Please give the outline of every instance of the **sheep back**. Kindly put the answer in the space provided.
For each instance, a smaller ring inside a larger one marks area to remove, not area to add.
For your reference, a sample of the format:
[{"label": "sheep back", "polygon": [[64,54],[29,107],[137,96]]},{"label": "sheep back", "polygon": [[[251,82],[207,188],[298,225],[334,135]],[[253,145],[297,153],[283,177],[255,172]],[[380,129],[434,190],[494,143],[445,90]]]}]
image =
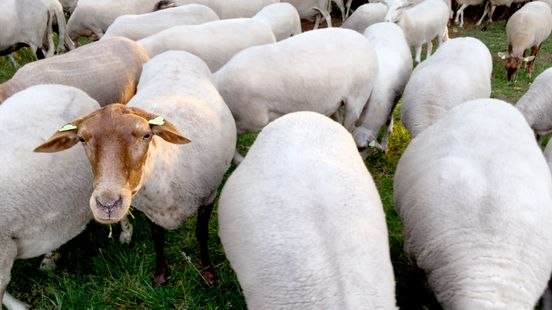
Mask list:
[{"label": "sheep back", "polygon": [[371,25],[376,23],[383,22],[387,13],[388,9],[387,5],[380,3],[368,3],[358,7],[349,18],[345,21],[341,27],[354,30],[358,32],[363,33],[367,27]]},{"label": "sheep back", "polygon": [[516,104],[516,106],[524,116],[533,130],[540,134],[549,134],[552,130],[552,89],[550,86],[552,82],[552,68],[549,68],[537,76],[527,91],[519,100]]}]

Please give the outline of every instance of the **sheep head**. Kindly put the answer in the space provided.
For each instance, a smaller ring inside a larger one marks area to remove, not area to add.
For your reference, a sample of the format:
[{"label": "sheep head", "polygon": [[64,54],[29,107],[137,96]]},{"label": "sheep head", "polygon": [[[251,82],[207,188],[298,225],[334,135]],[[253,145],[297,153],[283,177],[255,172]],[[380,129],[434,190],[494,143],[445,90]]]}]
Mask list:
[{"label": "sheep head", "polygon": [[142,186],[149,147],[155,134],[170,143],[183,144],[190,142],[179,131],[173,124],[159,116],[134,107],[128,107],[121,104],[112,104],[95,111],[62,127],[47,141],[36,148],[34,152],[56,152],[68,149],[80,141],[84,148],[92,169],[94,179],[93,183],[94,189],[90,199],[90,206],[96,220],[101,223],[116,223],[128,212],[132,198]]},{"label": "sheep head", "polygon": [[498,55],[501,59],[505,61],[505,68],[507,72],[507,81],[511,81],[515,73],[519,68],[522,64],[522,63],[531,61],[536,57],[534,56],[527,56],[529,57],[517,56],[512,54],[508,54],[503,52],[499,52]]}]

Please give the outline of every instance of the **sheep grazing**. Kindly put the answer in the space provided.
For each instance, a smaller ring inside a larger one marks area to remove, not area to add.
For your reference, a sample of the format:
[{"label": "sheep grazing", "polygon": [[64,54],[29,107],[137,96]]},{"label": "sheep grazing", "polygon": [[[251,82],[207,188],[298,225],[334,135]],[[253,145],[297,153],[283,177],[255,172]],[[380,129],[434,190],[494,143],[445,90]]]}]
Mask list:
[{"label": "sheep grazing", "polygon": [[456,12],[455,23],[460,25],[458,26],[462,28],[463,28],[464,22],[464,11],[468,6],[473,5],[479,5],[483,3],[483,0],[457,0],[457,2],[461,5],[459,9]]},{"label": "sheep grazing", "polygon": [[[547,3],[540,1],[534,1],[526,4],[519,10],[514,13],[507,22],[506,29],[508,48],[508,53],[499,52],[497,56],[506,61],[505,66],[507,73],[507,80],[510,81],[523,62],[527,62],[527,72],[530,77],[531,75],[535,59],[542,44],[548,37],[552,30],[552,12],[550,7]],[[531,56],[524,57],[525,50],[531,47]]]},{"label": "sheep grazing", "polygon": [[399,161],[394,178],[394,194],[395,208],[402,219],[405,250],[425,272],[430,286],[444,309],[533,309],[547,285],[552,269],[552,179],[545,160],[531,130],[521,114],[508,103],[494,99],[480,99],[464,103],[447,112],[440,120],[412,140]]},{"label": "sheep grazing", "polygon": [[299,13],[300,17],[307,20],[312,21],[314,17],[315,23],[313,29],[318,29],[321,17],[323,17],[327,23],[327,27],[332,27],[331,17],[328,11],[328,7],[330,6],[330,0],[283,0],[280,2],[286,2],[292,4],[296,8]]},{"label": "sheep grazing", "polygon": [[267,44],[277,42],[271,28],[267,25],[251,18],[240,18],[215,21],[199,25],[189,25],[175,26],[138,41],[147,51],[151,57],[162,53],[169,50],[180,50],[189,52],[199,57],[206,62],[212,72],[216,71],[232,58],[238,52],[251,46]]},{"label": "sheep grazing", "polygon": [[149,58],[146,51],[137,43],[125,38],[118,37],[86,45],[65,54],[56,56],[27,64],[16,72],[13,78],[0,85],[0,103],[15,93],[30,86],[40,84],[60,84],[72,86],[82,89],[102,105],[118,102],[126,102],[134,93],[143,65]]},{"label": "sheep grazing", "polygon": [[251,17],[258,13],[264,7],[271,4],[281,2],[278,0],[234,0],[230,1],[226,0],[172,0],[179,5],[195,3],[205,5],[213,9],[220,18],[220,19],[241,18],[246,18]]},{"label": "sheep grazing", "polygon": [[469,37],[451,39],[446,42],[438,49],[434,55],[417,66],[413,71],[403,93],[401,108],[401,120],[410,133],[414,137],[437,120],[447,111],[459,104],[469,100],[490,97],[491,91],[492,57],[487,47],[477,39]]},{"label": "sheep grazing", "polygon": [[102,38],[103,39],[115,36],[122,36],[134,40],[139,40],[174,26],[183,25],[191,25],[202,24],[207,22],[219,20],[219,18],[213,10],[206,6],[195,4],[191,4],[138,15],[124,15],[117,17],[107,30]]},{"label": "sheep grazing", "polygon": [[284,116],[265,127],[259,135],[242,164],[236,169],[224,186],[219,202],[219,235],[227,257],[238,278],[249,309],[395,309],[395,283],[390,258],[386,222],[380,198],[371,176],[359,155],[351,135],[340,125],[326,117],[312,112],[298,112]]},{"label": "sheep grazing", "polygon": [[448,29],[447,25],[450,15],[450,8],[441,0],[427,0],[416,4],[403,0],[397,0],[390,5],[385,21],[397,23],[402,28],[409,46],[415,48],[416,54],[415,59],[418,64],[421,60],[422,44],[427,44],[427,54],[426,58],[430,56],[433,48],[432,40],[437,37],[440,45],[448,39]]},{"label": "sheep grazing", "polygon": [[352,129],[369,97],[378,72],[377,55],[368,40],[353,30],[331,28],[307,32],[276,43],[249,48],[237,54],[224,66],[214,74],[217,88],[232,112],[239,133],[257,132],[271,121],[285,114],[298,111],[313,111],[328,115],[336,113],[343,103],[346,111],[344,123],[346,128]]},{"label": "sheep grazing", "polygon": [[552,83],[552,68],[549,68],[537,76],[527,91],[519,100],[515,105],[519,109],[526,119],[531,128],[539,135],[547,135],[552,133],[552,90],[550,86]]},{"label": "sheep grazing", "polygon": [[[146,215],[152,222],[152,231],[157,257],[154,280],[157,285],[166,282],[166,265],[163,253],[164,229],[176,229],[190,216],[197,211],[198,217],[196,232],[200,247],[204,278],[211,283],[215,280],[207,249],[208,233],[208,224],[217,188],[230,165],[236,142],[236,128],[230,112],[212,83],[211,72],[200,59],[186,52],[172,51],[155,57],[145,65],[136,96],[126,105],[112,104],[71,122],[68,130],[57,133],[34,151],[43,152],[57,152],[71,147],[81,140],[88,156],[94,176],[94,190],[90,199],[90,207],[97,221],[103,223],[115,223],[125,216],[131,204]],[[191,142],[185,146],[174,145]]]},{"label": "sheep grazing", "polygon": [[252,18],[255,20],[262,22],[271,27],[277,41],[279,41],[290,37],[302,33],[301,23],[299,14],[295,8],[290,3],[275,3],[265,7],[254,16]]},{"label": "sheep grazing", "polygon": [[90,195],[92,186],[90,170],[81,150],[77,149],[61,154],[38,155],[30,151],[36,144],[41,143],[47,138],[46,134],[57,130],[56,126],[99,108],[98,104],[83,92],[72,87],[57,85],[38,85],[17,93],[0,106],[0,147],[6,151],[0,152],[0,159],[3,164],[0,174],[0,209],[2,214],[0,221],[0,300],[9,309],[26,309],[26,305],[9,295],[6,290],[14,260],[35,257],[56,249],[83,231],[93,215],[87,205]]},{"label": "sheep grazing", "polygon": [[[387,151],[387,141],[393,125],[392,116],[392,112],[395,106],[402,94],[412,71],[413,64],[411,52],[404,36],[403,32],[400,27],[393,23],[388,23],[384,22],[375,24],[367,28],[364,35],[371,43],[377,55],[378,63],[378,68],[386,68],[379,71],[371,94],[360,120],[360,125],[354,129],[353,136],[359,148],[365,148],[372,145],[384,151]],[[381,144],[378,143],[377,139],[380,129],[387,123],[388,125]],[[359,11],[357,10],[353,15]]]},{"label": "sheep grazing", "polygon": [[[52,25],[55,19],[58,25],[60,38],[66,38],[66,25],[61,4],[56,0],[9,0],[0,2],[0,10],[3,15],[0,24],[2,30],[0,33],[0,55],[9,55],[14,51],[24,46],[29,46],[36,56],[40,59],[47,57],[53,56],[55,47],[53,39],[53,32]],[[58,54],[64,48],[64,44],[59,44],[57,50]],[[42,52],[42,48],[47,49],[46,55]]]},{"label": "sheep grazing", "polygon": [[353,14],[343,23],[342,28],[351,29],[361,33],[363,33],[366,28],[373,24],[378,23],[384,21],[388,11],[387,5],[380,3],[369,3],[361,6],[357,8]]}]

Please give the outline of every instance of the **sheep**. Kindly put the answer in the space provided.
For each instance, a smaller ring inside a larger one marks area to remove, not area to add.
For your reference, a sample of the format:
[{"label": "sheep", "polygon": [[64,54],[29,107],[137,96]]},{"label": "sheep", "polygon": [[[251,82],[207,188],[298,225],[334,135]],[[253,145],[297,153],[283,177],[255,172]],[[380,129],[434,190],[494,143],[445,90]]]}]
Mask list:
[{"label": "sheep", "polygon": [[328,27],[332,27],[331,17],[328,11],[328,8],[330,4],[330,0],[283,0],[280,2],[286,2],[292,4],[296,8],[299,13],[300,17],[303,19],[311,20],[315,17],[315,23],[313,29],[318,29],[321,17],[324,17]]},{"label": "sheep", "polygon": [[302,33],[301,23],[299,14],[295,8],[290,3],[275,3],[265,7],[254,16],[251,18],[264,23],[271,27],[277,41],[280,41],[295,35]]},{"label": "sheep", "polygon": [[445,3],[441,0],[427,0],[415,5],[407,1],[401,0],[397,0],[390,5],[385,21],[394,22],[398,24],[403,30],[408,43],[411,48],[414,47],[416,51],[415,59],[418,64],[421,60],[421,53],[422,45],[427,43],[427,54],[426,58],[431,55],[433,45],[432,40],[437,37],[439,42],[439,46],[448,39],[448,31],[447,24],[450,16],[449,9]]},{"label": "sheep", "polygon": [[[136,95],[127,105],[112,104],[71,122],[72,129],[57,134],[34,150],[41,152],[55,152],[70,148],[82,139],[94,176],[94,189],[90,199],[90,208],[96,220],[101,223],[116,223],[128,212],[132,200],[132,206],[143,212],[152,222],[152,232],[157,258],[154,280],[157,285],[166,282],[166,264],[163,253],[164,229],[177,229],[186,218],[197,212],[196,236],[200,244],[201,262],[204,269],[202,274],[209,283],[213,283],[215,279],[207,250],[208,224],[217,188],[230,164],[236,145],[236,129],[231,113],[212,83],[212,75],[205,63],[195,56],[182,51],[171,51],[157,56],[145,64]],[[174,145],[187,143],[191,141],[187,146]]]},{"label": "sheep", "polygon": [[[534,1],[526,4],[519,10],[514,13],[507,22],[506,29],[508,48],[508,53],[499,52],[498,56],[505,61],[505,68],[507,72],[507,80],[510,81],[523,62],[527,62],[527,72],[530,77],[536,56],[542,44],[548,37],[552,30],[552,12],[550,7],[547,3],[540,1]],[[531,47],[531,56],[524,57],[525,50]]]},{"label": "sheep", "polygon": [[70,14],[72,14],[77,4],[78,0],[60,0],[61,5],[62,3],[63,10],[69,13]]},{"label": "sheep", "polygon": [[349,15],[350,9],[352,2],[352,0],[347,0],[344,4],[344,1],[342,0],[331,0],[329,3],[328,12],[331,13],[332,3],[332,2],[336,4],[340,10],[342,15],[342,21],[344,22]]},{"label": "sheep", "polygon": [[126,38],[116,37],[107,40],[88,44],[65,54],[56,56],[27,64],[17,71],[13,78],[0,85],[0,104],[7,98],[17,92],[32,85],[43,84],[62,84],[76,87],[82,89],[102,105],[118,102],[125,102],[134,94],[137,82],[143,65],[149,58],[146,51],[137,43]]},{"label": "sheep", "polygon": [[62,154],[40,155],[31,152],[33,146],[44,141],[48,132],[55,131],[58,124],[63,124],[82,114],[91,112],[100,106],[83,92],[72,87],[57,85],[41,85],[31,87],[16,94],[0,106],[0,148],[5,151],[0,152],[0,160],[3,166],[0,172],[0,209],[2,214],[0,221],[0,300],[9,309],[26,309],[26,305],[14,298],[5,291],[10,279],[10,272],[15,259],[25,259],[41,255],[57,248],[82,232],[92,217],[90,209],[87,205],[92,186],[90,171],[84,158],[82,150],[77,149]]},{"label": "sheep", "polygon": [[[20,48],[28,45],[39,59],[53,56],[55,47],[53,37],[52,24],[55,18],[58,24],[60,38],[66,38],[65,21],[61,4],[56,0],[8,0],[0,3],[0,10],[4,16],[0,25],[3,29],[0,33],[0,55],[8,55]],[[64,49],[64,44],[59,44],[56,51],[59,52]],[[41,48],[48,48],[45,56]]]},{"label": "sheep", "polygon": [[138,15],[124,15],[117,17],[111,25],[107,29],[102,38],[103,39],[115,36],[123,36],[136,41],[144,38],[171,27],[181,25],[191,25],[202,24],[207,22],[219,20],[219,18],[213,10],[206,6],[195,4],[191,4]]},{"label": "sheep", "polygon": [[67,24],[67,30],[69,37],[73,40],[77,40],[81,35],[88,36],[93,36],[98,39],[100,39],[111,23],[119,16],[127,14],[140,14],[152,12],[156,4],[160,0],[120,0],[116,1],[108,0],[79,0],[74,11],[70,17]]},{"label": "sheep", "polygon": [[[359,148],[365,148],[371,144],[386,152],[388,137],[393,127],[392,112],[395,106],[402,94],[412,71],[413,66],[412,55],[401,28],[396,24],[384,22],[375,24],[367,28],[364,35],[371,43],[377,55],[378,63],[378,68],[385,68],[385,70],[379,70],[373,89],[364,111],[359,120],[360,125],[354,129],[353,134],[356,143]],[[386,130],[381,145],[376,141],[381,128],[387,123],[389,124]]]},{"label": "sheep", "polygon": [[218,208],[219,234],[226,255],[239,280],[249,309],[395,309],[395,283],[390,258],[386,222],[380,198],[371,176],[359,155],[351,136],[341,125],[322,115],[311,112],[295,112],[279,118],[262,130],[243,162],[232,174],[222,190]]},{"label": "sheep", "polygon": [[492,16],[496,8],[496,6],[505,6],[509,8],[513,2],[513,0],[490,0],[486,3],[482,17],[480,19],[476,24],[477,25],[481,25],[482,22],[487,14],[488,12],[489,16],[489,22],[492,22]]},{"label": "sheep", "polygon": [[460,25],[458,26],[462,28],[463,28],[464,22],[464,11],[468,6],[473,5],[479,5],[483,3],[483,0],[457,0],[457,2],[461,5],[459,9],[456,12],[455,23]]},{"label": "sheep", "polygon": [[194,3],[206,5],[214,10],[221,19],[240,18],[248,18],[253,16],[264,7],[270,4],[281,2],[278,0],[235,0],[231,1],[225,0],[172,0],[179,5]]},{"label": "sheep", "polygon": [[354,30],[358,32],[363,33],[366,28],[371,25],[376,23],[383,22],[387,13],[388,9],[387,5],[380,3],[369,3],[358,7],[355,11],[349,18],[345,20],[341,27]]},{"label": "sheep", "polygon": [[515,105],[525,117],[530,127],[539,135],[547,135],[552,133],[552,90],[550,86],[552,82],[552,68],[549,68],[537,76],[527,91],[519,100]]},{"label": "sheep", "polygon": [[212,72],[216,71],[233,57],[238,52],[250,46],[274,43],[276,39],[270,27],[262,22],[249,18],[240,18],[215,21],[199,25],[185,25],[172,27],[138,41],[147,51],[151,57],[169,50],[181,50],[189,52],[199,57],[206,62]]},{"label": "sheep", "polygon": [[377,57],[373,48],[366,38],[354,31],[345,29],[331,28],[307,32],[273,44],[249,48],[237,54],[224,66],[214,74],[216,86],[235,118],[238,133],[256,132],[273,120],[285,114],[297,111],[312,111],[327,115],[335,114],[343,102],[346,112],[344,123],[347,129],[352,129],[369,97],[378,71]]},{"label": "sheep", "polygon": [[527,123],[519,112],[508,103],[495,99],[478,99],[461,104],[448,112],[438,121],[412,140],[399,161],[394,178],[394,195],[395,207],[402,221],[405,250],[425,272],[430,286],[444,309],[533,309],[548,282],[552,269],[552,181],[550,171]]},{"label": "sheep", "polygon": [[444,43],[431,58],[427,59],[414,69],[403,93],[401,108],[401,120],[413,138],[432,124],[451,108],[467,100],[490,97],[491,91],[492,57],[487,47],[477,39],[469,37],[451,39]]}]

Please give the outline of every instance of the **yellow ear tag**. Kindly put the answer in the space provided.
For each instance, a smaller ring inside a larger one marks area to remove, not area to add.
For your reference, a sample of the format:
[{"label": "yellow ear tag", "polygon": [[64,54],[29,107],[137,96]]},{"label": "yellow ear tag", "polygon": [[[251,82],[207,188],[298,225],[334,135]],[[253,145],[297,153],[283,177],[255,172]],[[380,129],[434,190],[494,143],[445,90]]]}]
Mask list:
[{"label": "yellow ear tag", "polygon": [[369,143],[369,147],[373,148],[376,147],[376,141],[375,140]]},{"label": "yellow ear tag", "polygon": [[76,126],[72,124],[67,124],[65,125],[58,130],[59,132],[68,131],[72,130],[77,129],[77,126]]},{"label": "yellow ear tag", "polygon": [[156,125],[160,126],[165,124],[164,118],[161,116],[159,116],[153,119],[148,121],[148,123],[152,125]]}]

